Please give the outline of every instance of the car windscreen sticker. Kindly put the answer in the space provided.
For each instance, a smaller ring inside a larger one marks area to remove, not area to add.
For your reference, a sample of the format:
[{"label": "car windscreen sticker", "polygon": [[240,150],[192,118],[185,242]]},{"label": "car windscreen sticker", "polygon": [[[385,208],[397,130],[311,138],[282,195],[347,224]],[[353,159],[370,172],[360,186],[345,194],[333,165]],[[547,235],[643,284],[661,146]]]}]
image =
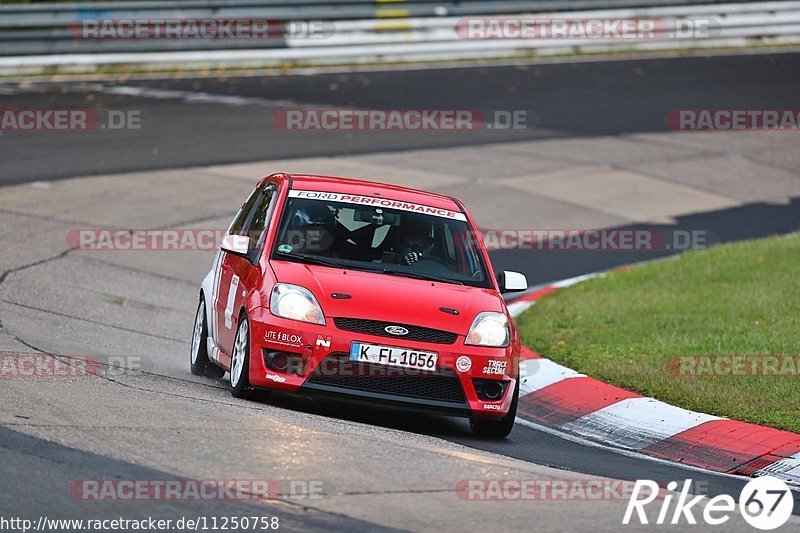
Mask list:
[{"label": "car windscreen sticker", "polygon": [[457,220],[466,221],[466,216],[462,213],[453,211],[446,209],[379,197],[374,197],[328,192],[297,190],[289,190],[289,197],[318,200],[339,202],[373,206],[419,213]]}]

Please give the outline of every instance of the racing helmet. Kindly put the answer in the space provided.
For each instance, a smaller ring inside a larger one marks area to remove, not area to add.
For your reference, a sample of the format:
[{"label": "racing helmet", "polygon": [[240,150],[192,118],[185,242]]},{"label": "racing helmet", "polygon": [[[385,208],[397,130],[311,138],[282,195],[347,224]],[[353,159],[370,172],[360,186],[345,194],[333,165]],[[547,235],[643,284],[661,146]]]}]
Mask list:
[{"label": "racing helmet", "polygon": [[293,244],[300,250],[319,254],[324,254],[333,246],[336,215],[326,204],[315,201],[308,201],[296,210],[292,218],[292,224],[295,236]]}]

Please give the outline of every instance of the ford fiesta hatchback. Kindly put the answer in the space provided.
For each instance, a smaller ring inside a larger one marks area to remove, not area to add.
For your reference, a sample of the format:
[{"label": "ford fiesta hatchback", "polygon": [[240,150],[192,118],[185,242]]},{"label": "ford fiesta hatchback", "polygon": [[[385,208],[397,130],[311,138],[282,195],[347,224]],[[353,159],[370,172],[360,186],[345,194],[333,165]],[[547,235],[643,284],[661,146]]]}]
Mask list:
[{"label": "ford fiesta hatchback", "polygon": [[194,374],[220,378],[230,371],[230,390],[235,397],[245,397],[260,389],[333,396],[390,407],[468,417],[474,433],[504,438],[513,428],[519,392],[518,369],[520,342],[500,293],[527,289],[525,277],[517,272],[494,273],[476,226],[462,203],[450,197],[390,185],[340,178],[278,173],[261,180],[231,223],[212,267],[201,286],[191,348],[191,369]]}]

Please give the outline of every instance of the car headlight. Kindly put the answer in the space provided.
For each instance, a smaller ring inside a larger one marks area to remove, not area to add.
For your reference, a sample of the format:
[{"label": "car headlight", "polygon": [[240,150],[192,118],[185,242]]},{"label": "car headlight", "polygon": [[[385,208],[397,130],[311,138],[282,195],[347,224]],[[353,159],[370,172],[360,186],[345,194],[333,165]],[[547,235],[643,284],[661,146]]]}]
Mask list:
[{"label": "car headlight", "polygon": [[510,342],[510,330],[507,318],[505,314],[497,312],[482,312],[478,314],[473,322],[465,341],[465,344],[469,345],[499,347],[507,347]]},{"label": "car headlight", "polygon": [[270,310],[274,315],[288,319],[323,325],[326,324],[323,313],[319,304],[315,297],[308,289],[295,285],[283,283],[278,283],[273,288],[270,299]]}]

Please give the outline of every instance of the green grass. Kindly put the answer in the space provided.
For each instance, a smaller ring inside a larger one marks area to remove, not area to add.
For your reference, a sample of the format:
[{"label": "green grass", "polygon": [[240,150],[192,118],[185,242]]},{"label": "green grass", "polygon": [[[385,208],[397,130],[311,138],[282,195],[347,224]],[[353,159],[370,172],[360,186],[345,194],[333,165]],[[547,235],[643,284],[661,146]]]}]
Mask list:
[{"label": "green grass", "polygon": [[689,409],[800,433],[800,372],[784,376],[708,376],[676,376],[670,362],[681,356],[756,355],[800,356],[800,233],[789,236],[749,241],[685,253],[672,260],[659,261],[623,272],[616,272],[550,294],[521,316],[518,322],[523,343],[542,355],[587,375]]}]

